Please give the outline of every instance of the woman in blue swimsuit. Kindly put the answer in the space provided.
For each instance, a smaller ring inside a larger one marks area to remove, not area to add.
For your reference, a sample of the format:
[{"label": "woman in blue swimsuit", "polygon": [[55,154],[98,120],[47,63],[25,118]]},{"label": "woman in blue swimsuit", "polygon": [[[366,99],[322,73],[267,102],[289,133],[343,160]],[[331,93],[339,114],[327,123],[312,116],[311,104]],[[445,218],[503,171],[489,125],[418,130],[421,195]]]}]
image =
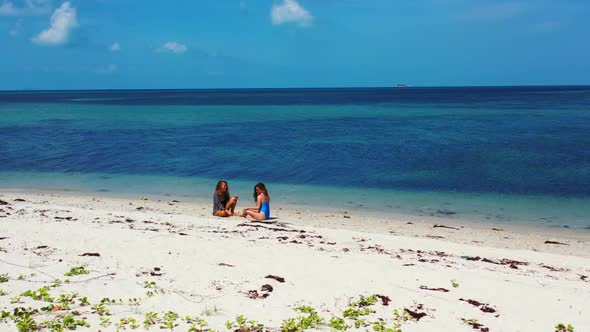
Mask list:
[{"label": "woman in blue swimsuit", "polygon": [[257,205],[256,207],[250,207],[244,208],[242,212],[239,216],[244,217],[250,216],[252,218],[256,220],[268,220],[270,217],[270,198],[267,189],[263,183],[258,183],[254,188],[254,192],[253,196],[255,201]]}]

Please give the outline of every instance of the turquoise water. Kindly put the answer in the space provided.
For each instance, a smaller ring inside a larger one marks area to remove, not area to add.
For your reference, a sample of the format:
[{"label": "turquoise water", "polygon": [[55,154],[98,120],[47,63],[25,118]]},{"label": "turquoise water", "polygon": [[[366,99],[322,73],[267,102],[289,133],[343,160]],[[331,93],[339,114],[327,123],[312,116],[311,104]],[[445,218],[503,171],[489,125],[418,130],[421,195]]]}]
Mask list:
[{"label": "turquoise water", "polygon": [[[570,197],[459,193],[422,191],[401,191],[382,189],[367,190],[360,188],[272,183],[269,187],[274,207],[289,207],[304,211],[345,212],[376,217],[408,216],[409,220],[419,220],[423,218],[438,218],[451,219],[461,222],[491,222],[497,224],[511,224],[527,226],[570,228],[586,231],[590,230],[588,219],[590,207],[586,198]],[[210,200],[216,180],[204,178],[144,175],[128,175],[89,173],[0,172],[0,180],[4,188],[39,189],[54,191],[62,191],[138,198],[142,196],[151,195],[162,198],[173,197],[197,203]],[[230,184],[231,193],[241,197],[240,204],[246,204],[251,199],[253,181],[233,180]]]},{"label": "turquoise water", "polygon": [[218,178],[228,179],[234,192],[249,196],[253,183],[262,181],[268,185],[275,203],[357,210],[368,213],[390,213],[550,226],[589,228],[590,165],[590,91],[587,87],[522,87],[516,88],[319,89],[249,90],[83,91],[47,92],[0,92],[0,188],[47,188],[109,193],[161,194],[208,198]]}]

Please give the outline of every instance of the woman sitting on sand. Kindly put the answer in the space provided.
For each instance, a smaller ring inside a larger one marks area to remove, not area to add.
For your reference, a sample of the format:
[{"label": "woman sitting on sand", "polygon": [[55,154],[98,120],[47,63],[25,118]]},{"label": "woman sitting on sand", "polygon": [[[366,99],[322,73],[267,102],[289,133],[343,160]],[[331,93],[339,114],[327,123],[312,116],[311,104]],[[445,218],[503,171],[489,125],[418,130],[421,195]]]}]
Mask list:
[{"label": "woman sitting on sand", "polygon": [[258,206],[254,207],[248,207],[243,209],[242,213],[239,214],[240,217],[246,217],[248,216],[256,220],[268,220],[270,217],[270,198],[267,189],[263,183],[258,183],[254,188],[254,192],[253,197]]},{"label": "woman sitting on sand", "polygon": [[213,215],[220,217],[228,217],[234,215],[234,210],[237,204],[238,196],[234,196],[230,197],[228,183],[224,180],[218,180],[213,197]]}]

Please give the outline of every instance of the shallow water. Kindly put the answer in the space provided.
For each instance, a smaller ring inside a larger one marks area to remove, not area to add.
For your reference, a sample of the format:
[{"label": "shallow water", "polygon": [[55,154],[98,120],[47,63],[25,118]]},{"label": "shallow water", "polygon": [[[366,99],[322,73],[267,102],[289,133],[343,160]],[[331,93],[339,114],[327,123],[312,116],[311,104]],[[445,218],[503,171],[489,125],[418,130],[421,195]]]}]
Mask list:
[{"label": "shallow water", "polygon": [[517,88],[467,88],[220,90],[103,91],[0,93],[0,187],[31,187],[92,191],[164,193],[175,195],[210,196],[211,187],[219,177],[228,179],[234,188],[248,195],[250,186],[259,181],[267,182],[275,196],[288,203],[364,209],[368,211],[395,212],[510,222],[523,222],[584,228],[590,226],[587,217],[590,193],[590,101],[590,87],[523,87]]}]

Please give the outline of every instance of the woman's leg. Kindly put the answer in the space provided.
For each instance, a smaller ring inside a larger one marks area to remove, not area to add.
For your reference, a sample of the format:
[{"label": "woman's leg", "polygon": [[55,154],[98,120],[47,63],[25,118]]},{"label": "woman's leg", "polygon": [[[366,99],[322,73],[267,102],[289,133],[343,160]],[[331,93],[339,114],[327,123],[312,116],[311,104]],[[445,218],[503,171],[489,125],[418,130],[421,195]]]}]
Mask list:
[{"label": "woman's leg", "polygon": [[226,210],[230,210],[233,215],[236,206],[237,206],[238,197],[236,196],[232,196],[229,200],[226,205]]},{"label": "woman's leg", "polygon": [[261,212],[256,212],[251,210],[247,210],[246,213],[247,216],[249,216],[254,219],[259,220],[265,220],[266,218],[265,214]]},{"label": "woman's leg", "polygon": [[227,211],[223,210],[219,210],[215,211],[214,215],[220,217],[229,217],[230,215]]}]

